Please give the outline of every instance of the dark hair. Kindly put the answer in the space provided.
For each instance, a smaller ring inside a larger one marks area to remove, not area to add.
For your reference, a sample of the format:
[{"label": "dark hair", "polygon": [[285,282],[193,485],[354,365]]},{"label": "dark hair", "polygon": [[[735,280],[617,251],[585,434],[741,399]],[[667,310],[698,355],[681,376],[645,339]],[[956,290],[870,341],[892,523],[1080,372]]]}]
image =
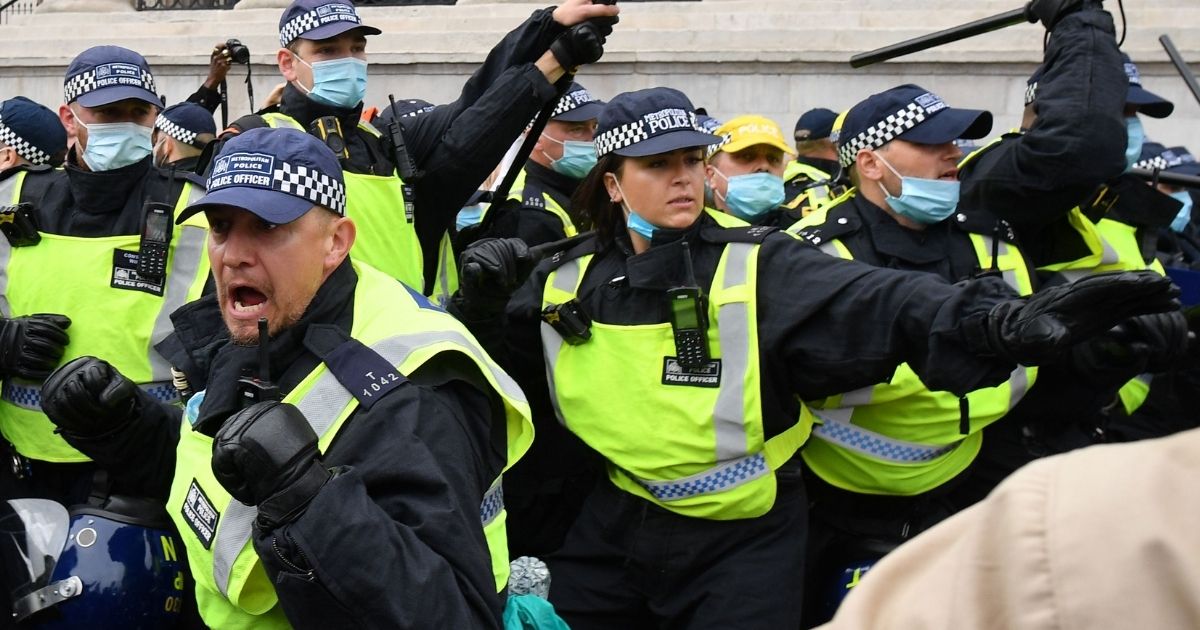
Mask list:
[{"label": "dark hair", "polygon": [[612,202],[604,182],[605,175],[610,172],[619,176],[626,158],[611,152],[600,158],[582,182],[571,199],[572,207],[580,216],[586,217],[596,231],[600,244],[608,244],[625,229],[624,212],[620,203]]}]

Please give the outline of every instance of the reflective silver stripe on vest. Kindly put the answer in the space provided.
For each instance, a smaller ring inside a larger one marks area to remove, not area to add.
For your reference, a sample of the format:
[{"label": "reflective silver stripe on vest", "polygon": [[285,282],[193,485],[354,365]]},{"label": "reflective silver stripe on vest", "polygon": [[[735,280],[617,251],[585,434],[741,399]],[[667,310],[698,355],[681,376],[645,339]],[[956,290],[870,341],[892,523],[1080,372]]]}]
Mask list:
[{"label": "reflective silver stripe on vest", "polygon": [[[434,332],[392,336],[374,344],[370,347],[393,365],[399,366],[413,353],[425,347],[442,342],[456,343],[460,349],[469,351],[481,364],[487,367],[503,394],[514,400],[525,402],[525,396],[515,382],[507,374],[495,367],[476,345],[464,335],[455,331],[439,331]],[[213,574],[216,584],[222,595],[228,597],[228,583],[234,563],[241,550],[250,542],[253,523],[257,515],[257,508],[232,500],[218,524],[216,539],[213,546]],[[353,400],[352,394],[346,390],[331,372],[327,370],[319,376],[311,389],[296,404],[318,436],[324,436],[342,412]],[[492,502],[500,501],[501,509],[503,497],[501,493],[490,497]],[[486,506],[481,502],[481,516]],[[489,498],[486,494],[483,502],[488,502]]]},{"label": "reflective silver stripe on vest", "polygon": [[[15,383],[10,380],[4,382],[0,388],[0,399],[26,410],[41,412],[41,403],[40,385],[27,386]],[[179,401],[179,394],[171,381],[140,384],[139,387],[158,401],[166,403],[173,403]]]},{"label": "reflective silver stripe on vest", "polygon": [[437,300],[440,305],[444,307],[448,304],[451,295],[449,279],[449,271],[450,266],[455,264],[453,258],[453,249],[444,235],[439,247],[441,252],[438,276],[439,292],[437,296]]},{"label": "reflective silver stripe on vest", "polygon": [[1062,277],[1069,282],[1073,282],[1089,276],[1096,272],[1096,267],[1112,265],[1120,262],[1120,257],[1115,248],[1111,246],[1106,238],[1097,231],[1102,247],[1102,256],[1101,260],[1095,267],[1086,269],[1070,269],[1056,272]]},{"label": "reflective silver stripe on vest", "polygon": [[[154,347],[173,331],[170,315],[185,304],[190,290],[200,267],[203,251],[206,245],[207,230],[196,226],[182,225],[172,255],[171,265],[167,272],[162,304],[156,316],[150,340],[148,355],[152,378],[163,380],[171,378],[170,364]],[[186,187],[191,191],[189,203],[193,203],[204,195],[204,189],[194,185]]]},{"label": "reflective silver stripe on vest", "polygon": [[838,258],[843,258],[842,254],[838,249],[834,243],[834,241],[828,241],[818,246],[818,249],[822,252],[830,256]]},{"label": "reflective silver stripe on vest", "polygon": [[[932,446],[893,439],[849,423],[847,418],[854,409],[827,410],[813,409],[814,413],[821,419],[823,423],[814,425],[812,435],[850,450],[872,458],[901,463],[915,463],[931,461],[953,450],[958,444],[939,446]],[[843,414],[845,418],[837,418]]]},{"label": "reflective silver stripe on vest", "polygon": [[[999,268],[999,260],[1008,257],[1011,252],[1011,246],[1006,242],[1001,240],[997,243],[994,239],[988,236],[980,235],[987,256],[991,257],[993,250],[996,254],[993,264],[994,268]],[[1003,279],[1009,286],[1020,294],[1022,291],[1016,269],[1004,269],[1002,272]]]},{"label": "reflective silver stripe on vest", "polygon": [[504,508],[504,501],[502,477],[497,479],[489,489],[485,493],[480,508],[480,519],[483,526],[486,527],[491,524]]},{"label": "reflective silver stripe on vest", "polygon": [[1010,412],[1025,396],[1029,388],[1029,381],[1028,368],[1018,365],[1009,377],[1010,394],[1008,406]]},{"label": "reflective silver stripe on vest", "polygon": [[[7,298],[8,270],[12,252],[12,247],[6,238],[0,238],[0,315],[11,318],[11,308]],[[0,205],[9,205],[16,190],[17,182],[20,178],[18,173],[14,173],[0,182]]]},{"label": "reflective silver stripe on vest", "polygon": [[[713,414],[716,443],[716,458],[718,462],[725,462],[748,455],[745,422],[745,403],[744,376],[751,367],[748,363],[750,353],[749,342],[749,307],[745,301],[721,304],[718,310],[718,332],[721,350],[721,377]],[[726,290],[747,283],[748,261],[756,245],[749,243],[733,243],[728,245],[723,286]]]},{"label": "reflective silver stripe on vest", "polygon": [[[557,398],[554,374],[563,339],[551,325],[542,320],[540,324],[540,332],[545,360],[545,364],[549,394],[556,416],[561,424],[565,426],[566,422]],[[581,266],[578,259],[574,259],[565,263],[554,272],[552,285],[555,289],[573,295],[580,280]]]}]

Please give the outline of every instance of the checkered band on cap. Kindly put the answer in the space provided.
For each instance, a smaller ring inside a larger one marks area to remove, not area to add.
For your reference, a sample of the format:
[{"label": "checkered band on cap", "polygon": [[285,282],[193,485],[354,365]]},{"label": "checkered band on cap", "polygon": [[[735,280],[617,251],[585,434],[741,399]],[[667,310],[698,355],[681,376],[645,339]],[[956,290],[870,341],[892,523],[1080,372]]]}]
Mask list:
[{"label": "checkered band on cap", "polygon": [[640,120],[615,127],[596,135],[594,142],[598,156],[603,156],[614,151],[619,150],[646,140],[652,136],[675,131],[686,130],[707,133],[700,127],[695,112],[687,112],[688,122],[687,126],[669,126],[665,127],[660,124],[651,124],[650,119],[659,119],[661,115],[680,110],[668,109],[644,115]]},{"label": "checkered band on cap", "polygon": [[194,146],[198,134],[182,127],[161,114],[156,119],[155,127],[162,131],[172,138],[183,143]]},{"label": "checkered band on cap", "polygon": [[1134,163],[1133,168],[1152,170],[1161,170],[1173,168],[1188,164],[1192,164],[1196,162],[1195,158],[1192,154],[1185,152],[1180,153],[1169,149],[1156,156]]},{"label": "checkered band on cap", "polygon": [[865,149],[876,149],[886,144],[919,124],[928,118],[925,108],[914,101],[895,113],[886,117],[852,138],[848,138],[843,144],[839,139],[839,146],[838,150],[839,162],[842,167],[847,167],[853,164],[858,153]]},{"label": "checkered band on cap", "polygon": [[1024,104],[1027,106],[1036,100],[1038,86],[1038,82],[1032,82],[1027,85],[1024,98]]},{"label": "checkered band on cap", "polygon": [[1169,168],[1171,165],[1169,161],[1161,155],[1137,162],[1133,166],[1133,168],[1152,170],[1161,170]]},{"label": "checkered band on cap", "polygon": [[726,133],[721,135],[721,141],[707,146],[706,152],[706,159],[709,159],[722,149],[722,147],[729,143],[732,139],[732,133]]},{"label": "checkered band on cap", "polygon": [[41,149],[25,140],[3,122],[3,118],[0,116],[0,143],[8,146],[14,149],[17,154],[34,165],[41,165],[49,162],[51,156]]},{"label": "checkered band on cap", "polygon": [[[246,153],[236,153],[219,157],[208,180],[207,193],[231,187],[246,187],[270,189],[304,199],[344,215],[346,208],[346,193],[342,183],[308,166],[289,163],[266,154]],[[245,161],[255,161],[262,166],[250,169],[229,166],[235,159]],[[265,181],[268,169],[270,173],[269,182]]]},{"label": "checkered band on cap", "polygon": [[99,65],[92,69],[73,76],[67,79],[64,84],[64,98],[67,103],[71,103],[81,96],[96,90],[111,87],[139,87],[157,95],[153,74],[135,64],[120,62]]},{"label": "checkered band on cap", "polygon": [[581,89],[565,94],[558,102],[551,115],[552,118],[557,117],[588,103],[595,102],[597,99],[592,96],[589,91],[585,89]]},{"label": "checkered band on cap", "polygon": [[361,20],[351,5],[338,3],[331,3],[319,6],[288,21],[280,31],[280,45],[285,47],[294,40],[310,30],[333,23],[343,21],[361,24]]}]

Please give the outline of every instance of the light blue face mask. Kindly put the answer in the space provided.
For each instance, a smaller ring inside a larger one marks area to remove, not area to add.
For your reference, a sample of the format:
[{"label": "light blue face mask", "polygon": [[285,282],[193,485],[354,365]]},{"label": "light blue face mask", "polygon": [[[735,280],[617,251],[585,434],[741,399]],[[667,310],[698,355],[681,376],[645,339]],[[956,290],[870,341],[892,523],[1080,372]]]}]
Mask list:
[{"label": "light blue face mask", "polygon": [[901,180],[901,194],[893,197],[880,182],[876,182],[884,193],[888,204],[896,213],[919,223],[929,225],[939,223],[953,214],[957,207],[960,193],[960,182],[956,180],[946,180],[909,177],[901,175],[878,153],[874,154]]},{"label": "light blue face mask", "polygon": [[[628,203],[623,201],[622,205],[628,213],[627,220],[627,228],[643,237],[647,241],[651,241],[654,233],[657,228],[634,211]],[[614,180],[615,185],[623,198],[627,198],[618,181]]]},{"label": "light blue face mask", "polygon": [[557,160],[550,158],[544,151],[542,152],[551,162],[551,167],[554,171],[574,179],[583,179],[597,163],[597,153],[593,142],[589,142],[569,140],[561,141],[542,133],[542,138],[561,144],[563,148],[563,157]]},{"label": "light blue face mask", "polygon": [[1191,221],[1191,213],[1193,205],[1193,199],[1188,191],[1179,191],[1170,194],[1170,196],[1181,202],[1183,206],[1170,225],[1170,229],[1178,233],[1182,233]]},{"label": "light blue face mask", "polygon": [[1145,134],[1143,126],[1137,115],[1126,118],[1127,138],[1127,146],[1125,151],[1126,171],[1131,170],[1134,164],[1139,160],[1145,138]]},{"label": "light blue face mask", "polygon": [[81,158],[93,172],[110,171],[139,162],[152,153],[151,137],[153,129],[131,122],[86,124],[76,119],[78,123],[87,130],[87,140]]},{"label": "light blue face mask", "polygon": [[313,78],[313,86],[310,90],[297,81],[297,86],[308,94],[310,98],[331,106],[345,108],[353,108],[363,101],[366,91],[368,62],[352,56],[333,60],[320,61],[309,64],[297,55],[297,59],[312,70]]},{"label": "light blue face mask", "polygon": [[469,226],[477,224],[481,221],[484,209],[482,204],[474,204],[476,205],[467,206],[461,209],[456,216],[456,229],[461,230]]},{"label": "light blue face mask", "polygon": [[[727,209],[736,216],[744,220],[752,220],[782,204],[785,198],[784,185],[782,178],[768,172],[759,172],[728,177],[720,171],[714,168],[714,172],[726,180],[727,190],[722,200]],[[714,189],[714,196],[720,196],[719,192]]]}]

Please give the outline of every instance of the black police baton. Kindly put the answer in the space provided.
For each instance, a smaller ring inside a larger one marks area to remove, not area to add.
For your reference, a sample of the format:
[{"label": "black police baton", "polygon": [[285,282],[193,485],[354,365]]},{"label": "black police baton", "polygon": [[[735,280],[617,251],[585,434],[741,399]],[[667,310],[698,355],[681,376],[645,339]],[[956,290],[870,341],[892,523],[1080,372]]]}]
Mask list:
[{"label": "black police baton", "polygon": [[850,60],[850,65],[855,68],[863,67],[979,35],[1022,23],[1029,23],[1025,7],[1024,7],[947,29],[855,55]]},{"label": "black police baton", "polygon": [[1200,177],[1191,175],[1187,175],[1162,171],[1158,169],[1135,169],[1130,170],[1130,173],[1152,183],[1163,183],[1181,187],[1200,189]]},{"label": "black police baton", "polygon": [[1165,34],[1159,37],[1159,41],[1170,58],[1173,64],[1189,88],[1195,98],[1200,102],[1200,84],[1178,51],[1173,44],[1171,38]]}]

